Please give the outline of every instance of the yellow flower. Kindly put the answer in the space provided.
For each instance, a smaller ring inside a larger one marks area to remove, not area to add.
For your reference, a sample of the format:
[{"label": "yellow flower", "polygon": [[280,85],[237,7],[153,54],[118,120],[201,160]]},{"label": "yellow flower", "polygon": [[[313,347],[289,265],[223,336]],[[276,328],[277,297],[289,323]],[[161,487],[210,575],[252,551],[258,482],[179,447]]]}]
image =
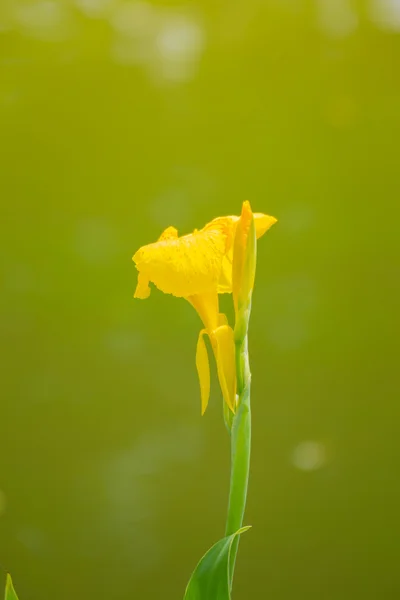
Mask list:
[{"label": "yellow flower", "polygon": [[[236,405],[236,387],[235,352],[233,332],[224,314],[219,313],[218,293],[232,292],[232,276],[233,242],[239,217],[234,216],[216,218],[200,230],[180,237],[174,227],[167,228],[156,242],[140,248],[133,257],[138,272],[138,282],[134,297],[143,299],[148,297],[150,293],[149,281],[162,291],[188,300],[197,311],[204,325],[199,335],[197,346],[196,363],[200,382],[202,411],[203,415],[208,403],[210,388],[209,361],[204,336],[209,336],[216,361],[219,381],[224,400],[234,413]],[[255,213],[253,217],[258,238],[277,220],[266,215]]]}]

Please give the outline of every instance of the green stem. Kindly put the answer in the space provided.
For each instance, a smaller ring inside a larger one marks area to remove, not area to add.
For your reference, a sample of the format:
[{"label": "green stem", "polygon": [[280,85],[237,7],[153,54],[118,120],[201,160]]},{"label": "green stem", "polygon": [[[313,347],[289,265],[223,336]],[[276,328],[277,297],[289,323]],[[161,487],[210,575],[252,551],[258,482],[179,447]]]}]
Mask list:
[{"label": "green stem", "polygon": [[[231,535],[242,527],[246,503],[250,464],[251,434],[250,384],[251,378],[249,364],[247,334],[244,339],[236,340],[236,355],[237,389],[239,400],[239,407],[233,419],[231,434],[231,469],[228,511],[226,527],[226,535]],[[232,587],[233,576],[240,535],[237,536],[232,545],[230,556],[229,574],[230,586]]]}]

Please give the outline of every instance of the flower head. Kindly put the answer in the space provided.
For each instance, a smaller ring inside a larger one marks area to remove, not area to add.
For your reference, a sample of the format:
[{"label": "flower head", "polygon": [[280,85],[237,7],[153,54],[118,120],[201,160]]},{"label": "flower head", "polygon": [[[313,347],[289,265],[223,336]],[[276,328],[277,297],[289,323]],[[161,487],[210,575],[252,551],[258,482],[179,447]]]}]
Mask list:
[{"label": "flower head", "polygon": [[[138,282],[134,297],[144,299],[150,295],[150,282],[163,292],[187,299],[197,311],[204,325],[199,335],[197,347],[196,362],[200,383],[203,414],[208,403],[210,384],[208,356],[204,336],[208,334],[216,360],[219,380],[224,400],[234,413],[236,404],[235,352],[232,328],[228,325],[226,316],[219,313],[218,293],[232,293],[232,267],[235,235],[239,220],[237,216],[217,217],[200,230],[180,237],[175,227],[168,227],[161,235],[157,241],[140,248],[133,257],[138,273]],[[258,238],[277,220],[266,215],[254,213],[254,226]]]}]

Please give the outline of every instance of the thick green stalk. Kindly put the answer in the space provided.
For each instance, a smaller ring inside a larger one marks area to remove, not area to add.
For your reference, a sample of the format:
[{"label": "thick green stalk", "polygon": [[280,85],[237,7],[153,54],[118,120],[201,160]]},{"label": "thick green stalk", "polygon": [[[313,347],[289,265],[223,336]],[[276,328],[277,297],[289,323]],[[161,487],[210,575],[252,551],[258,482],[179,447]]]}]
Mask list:
[{"label": "thick green stalk", "polygon": [[[249,365],[247,332],[244,337],[235,341],[236,346],[237,391],[239,398],[239,407],[233,419],[231,434],[231,469],[228,511],[226,527],[226,535],[231,535],[242,527],[246,503],[250,464],[251,434],[250,384],[251,378]],[[232,545],[230,557],[229,572],[230,585],[232,586],[233,575],[240,536],[237,536]]]}]

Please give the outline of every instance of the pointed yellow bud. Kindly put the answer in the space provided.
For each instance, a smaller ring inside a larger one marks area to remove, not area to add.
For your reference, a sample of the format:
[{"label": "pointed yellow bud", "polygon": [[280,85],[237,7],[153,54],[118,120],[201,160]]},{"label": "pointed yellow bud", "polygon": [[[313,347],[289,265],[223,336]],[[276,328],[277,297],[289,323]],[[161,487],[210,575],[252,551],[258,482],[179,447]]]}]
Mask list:
[{"label": "pointed yellow bud", "polygon": [[268,215],[253,215],[249,201],[244,201],[240,218],[237,225],[234,241],[233,251],[232,274],[232,289],[236,318],[235,334],[237,338],[242,339],[246,335],[251,307],[251,301],[254,284],[256,268],[257,246],[257,237],[259,237],[276,222],[275,218]]},{"label": "pointed yellow bud", "polygon": [[233,298],[236,316],[236,327],[240,329],[242,337],[247,332],[249,314],[251,305],[251,300],[255,277],[256,265],[256,253],[257,249],[256,236],[256,232],[252,210],[249,201],[244,201],[242,208],[242,212],[237,227],[234,242],[232,273],[232,288]]}]

